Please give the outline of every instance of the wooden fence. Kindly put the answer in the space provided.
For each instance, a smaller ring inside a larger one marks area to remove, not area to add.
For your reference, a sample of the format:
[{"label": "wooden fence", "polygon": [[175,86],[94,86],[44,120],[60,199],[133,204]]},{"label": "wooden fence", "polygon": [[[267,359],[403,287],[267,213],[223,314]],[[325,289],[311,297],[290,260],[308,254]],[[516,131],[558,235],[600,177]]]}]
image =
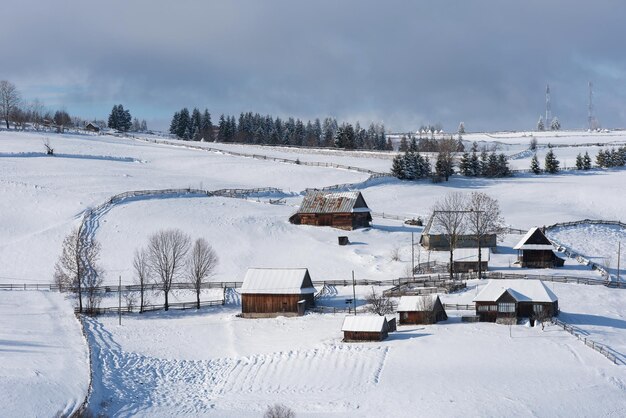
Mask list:
[{"label": "wooden fence", "polygon": [[[615,364],[618,364],[618,359],[615,353],[615,351],[608,346],[594,341],[582,335],[582,331],[575,327],[560,320],[556,318],[552,318],[551,321],[554,324],[562,328],[569,333],[574,336],[581,341],[587,346],[598,352]],[[624,364],[624,360],[620,360],[621,363]]]},{"label": "wooden fence", "polygon": [[[127,314],[140,312],[139,306],[122,306],[121,308],[117,306],[115,307],[101,307],[89,310],[89,311],[83,309],[83,313],[87,313],[93,315],[98,315],[110,313],[118,314],[119,313]],[[180,310],[197,309],[197,302],[177,302],[177,303],[168,303],[168,309],[175,310]],[[149,305],[144,305],[143,312],[148,312],[162,310],[166,309],[164,304],[151,304]],[[224,299],[220,300],[200,301],[200,307],[224,305]],[[77,314],[80,312],[76,306],[73,311]]]}]

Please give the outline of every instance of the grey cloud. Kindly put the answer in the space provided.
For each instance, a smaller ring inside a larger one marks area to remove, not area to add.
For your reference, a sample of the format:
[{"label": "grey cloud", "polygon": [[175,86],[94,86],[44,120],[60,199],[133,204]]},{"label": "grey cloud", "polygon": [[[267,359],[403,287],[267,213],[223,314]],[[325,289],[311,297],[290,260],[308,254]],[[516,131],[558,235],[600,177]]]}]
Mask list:
[{"label": "grey cloud", "polygon": [[380,1],[365,0],[300,2],[281,0],[251,1],[122,1],[94,2],[74,0],[55,2],[27,0],[2,8],[7,18],[0,28],[0,50],[4,51],[0,78],[12,80],[29,95],[45,94],[41,86],[57,85],[56,101],[79,115],[83,107],[107,109],[114,103],[123,103],[144,118],[161,121],[162,129],[172,112],[183,106],[206,106],[215,115],[251,110],[278,115],[311,118],[332,115],[342,119],[361,118],[361,122],[382,121],[393,130],[415,129],[421,123],[442,122],[447,130],[454,130],[461,119],[469,130],[532,129],[543,108],[545,83],[552,85],[553,109],[565,128],[584,128],[586,117],[586,82],[595,82],[597,115],[604,126],[625,126],[626,58],[621,44],[626,31],[621,20],[626,14],[626,3],[615,1],[541,1]]}]

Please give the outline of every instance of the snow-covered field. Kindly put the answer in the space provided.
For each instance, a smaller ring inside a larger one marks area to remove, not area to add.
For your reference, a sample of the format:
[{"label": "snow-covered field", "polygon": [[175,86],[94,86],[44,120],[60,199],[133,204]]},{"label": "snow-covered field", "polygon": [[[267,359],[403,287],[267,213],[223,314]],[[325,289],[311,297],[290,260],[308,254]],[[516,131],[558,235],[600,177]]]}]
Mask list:
[{"label": "snow-covered field", "polygon": [[[620,169],[556,175],[522,175],[505,179],[471,179],[453,176],[448,183],[408,182],[385,178],[363,183],[369,175],[349,170],[281,163],[110,136],[48,135],[57,157],[42,156],[44,135],[0,131],[0,283],[50,283],[63,237],[80,222],[84,209],[101,204],[117,193],[145,189],[194,188],[204,189],[274,187],[284,190],[285,204],[269,204],[269,194],[242,199],[215,197],[177,197],[137,199],[112,206],[99,220],[94,237],[101,242],[105,283],[133,283],[131,261],[135,249],[146,244],[149,235],[162,228],[180,228],[194,238],[205,237],[215,248],[221,262],[213,280],[240,281],[247,267],[309,267],[313,280],[350,279],[352,270],[359,279],[394,279],[408,273],[412,231],[417,239],[422,228],[408,226],[399,221],[375,217],[371,228],[347,232],[333,229],[290,225],[288,217],[298,206],[305,188],[356,182],[372,211],[426,219],[434,202],[448,192],[481,190],[498,199],[507,224],[519,229],[581,219],[623,220],[626,191],[626,170]],[[301,416],[527,415],[550,416],[625,416],[626,372],[561,330],[514,327],[512,339],[507,327],[485,324],[463,324],[453,315],[448,323],[425,327],[405,327],[381,344],[341,344],[339,331],[343,316],[314,314],[292,319],[243,320],[234,316],[239,310],[236,298],[225,306],[192,311],[126,316],[120,328],[115,317],[105,316],[88,320],[89,333],[96,355],[93,407],[117,415],[169,416],[177,415],[258,416],[268,404],[279,401],[288,404]],[[16,405],[10,416],[49,415],[76,407],[86,393],[86,349],[69,301],[53,293],[1,292],[0,385],[0,403]],[[596,287],[554,284],[565,319],[623,355],[626,350],[626,291]],[[390,154],[251,147],[232,144],[200,144],[230,151],[354,166],[387,172],[391,164]],[[555,231],[555,239],[589,257],[602,257],[625,232],[586,228],[581,231]],[[540,146],[547,142],[564,147],[554,149],[558,157],[583,151],[582,144],[614,144],[626,142],[626,133],[595,133],[537,134]],[[489,142],[510,156],[527,148],[531,134],[468,134],[463,139]],[[493,256],[489,268],[503,271],[516,270],[514,246],[521,235],[506,235]],[[600,277],[586,266],[568,259],[564,268],[540,273]],[[36,383],[60,388],[54,396],[31,399],[30,392]],[[338,293],[322,302],[329,306],[342,306],[351,289],[337,288]],[[39,355],[60,357],[54,373],[45,374]],[[445,303],[464,303],[474,297],[471,288],[465,293],[443,296]],[[445,259],[447,254],[419,250],[420,261]],[[194,300],[191,292],[177,292],[174,301]],[[348,235],[352,245],[337,246],[337,236]],[[25,377],[19,385],[3,377],[17,375]],[[513,160],[523,169],[530,155]],[[76,380],[62,380],[63,373],[78,373]],[[209,290],[203,297],[214,300],[221,295]],[[371,289],[359,288],[360,302]],[[103,302],[109,307],[117,302],[108,298]],[[152,302],[160,302],[160,295],[151,295]]]}]

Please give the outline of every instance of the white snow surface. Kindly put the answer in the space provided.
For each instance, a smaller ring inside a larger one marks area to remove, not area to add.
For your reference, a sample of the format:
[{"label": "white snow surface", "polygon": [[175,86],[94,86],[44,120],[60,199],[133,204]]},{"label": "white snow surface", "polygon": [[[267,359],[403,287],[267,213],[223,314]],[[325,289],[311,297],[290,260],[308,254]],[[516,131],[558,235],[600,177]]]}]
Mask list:
[{"label": "white snow surface", "polygon": [[61,412],[67,416],[76,411],[86,397],[89,379],[89,357],[79,322],[74,315],[71,303],[60,294],[46,291],[0,291],[0,406],[0,417],[49,417]]},{"label": "white snow surface", "polygon": [[307,268],[249,268],[246,273],[239,293],[243,294],[309,294],[317,292],[314,287],[304,287],[304,282],[307,272]]},{"label": "white snow surface", "polygon": [[[449,311],[450,320],[432,326],[402,327],[383,343],[341,344],[343,314],[309,314],[300,318],[240,319],[239,292],[228,292],[226,306],[190,311],[125,316],[121,327],[113,315],[87,319],[88,336],[94,351],[94,392],[91,405],[113,416],[259,416],[270,403],[283,402],[300,416],[468,416],[626,416],[626,365],[616,365],[557,327],[538,328],[508,327],[491,324],[460,324],[460,311]],[[193,238],[206,237],[221,259],[213,280],[240,281],[249,267],[307,267],[313,280],[356,279],[394,279],[405,274],[411,263],[411,231],[418,236],[423,229],[375,216],[372,227],[353,231],[290,224],[287,219],[298,208],[304,189],[355,182],[373,212],[426,219],[435,201],[450,191],[483,191],[499,200],[506,223],[520,229],[582,219],[624,220],[626,170],[618,169],[555,175],[524,175],[503,179],[452,178],[447,183],[409,182],[385,178],[365,182],[369,175],[350,170],[289,164],[104,135],[48,135],[57,157],[42,156],[44,134],[0,131],[0,266],[0,283],[50,283],[63,238],[79,224],[84,210],[107,201],[113,195],[131,190],[183,188],[204,189],[278,187],[285,194],[252,196],[246,200],[220,197],[184,196],[132,199],[110,207],[95,223],[94,237],[102,244],[101,259],[106,284],[133,283],[132,253],[160,228],[180,228]],[[50,292],[1,291],[0,296],[0,404],[7,405],[7,416],[52,416],[58,411],[70,412],[83,400],[88,386],[87,351],[69,300]],[[626,362],[626,292],[603,287],[549,283],[559,299],[562,319],[616,352],[622,364]],[[348,165],[379,171],[389,170],[393,153],[357,153],[243,146],[232,144],[204,144],[234,151]],[[583,227],[582,231],[556,231],[548,236],[592,257],[614,252],[613,238],[621,239],[621,232]],[[553,143],[558,157],[565,151],[574,155],[592,144],[617,144],[626,141],[625,132],[587,133],[534,134],[541,144]],[[463,140],[496,146],[509,155],[524,152],[532,134],[467,134]],[[490,270],[519,272],[513,247],[521,235],[504,235],[490,258]],[[524,269],[524,273],[600,277],[588,267],[568,258],[563,269]],[[319,305],[345,309],[345,299],[352,299],[352,287],[327,287]],[[486,283],[475,282],[465,292],[440,296],[443,303],[469,304]],[[416,261],[448,260],[448,252],[427,252],[416,246]],[[357,303],[361,308],[372,287],[357,285]],[[176,301],[194,301],[193,293],[180,291],[173,294]],[[337,246],[338,235],[348,235],[351,245]],[[219,292],[204,292],[203,296],[215,300]],[[286,204],[269,204],[279,196]],[[151,295],[151,302],[158,303],[160,295]],[[524,158],[513,160],[527,168]]]}]

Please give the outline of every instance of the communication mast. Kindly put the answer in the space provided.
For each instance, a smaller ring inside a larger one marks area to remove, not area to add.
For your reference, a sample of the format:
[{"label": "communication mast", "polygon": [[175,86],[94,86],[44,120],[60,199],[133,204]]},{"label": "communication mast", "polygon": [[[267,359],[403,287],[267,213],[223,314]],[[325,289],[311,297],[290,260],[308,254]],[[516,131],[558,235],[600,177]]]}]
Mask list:
[{"label": "communication mast", "polygon": [[546,127],[550,126],[550,125],[552,118],[551,109],[550,88],[548,83],[546,90],[546,100],[545,121],[545,125]]},{"label": "communication mast", "polygon": [[593,130],[595,128],[593,112],[593,85],[591,81],[589,81],[588,86],[589,91],[588,94],[588,128],[589,130]]}]

